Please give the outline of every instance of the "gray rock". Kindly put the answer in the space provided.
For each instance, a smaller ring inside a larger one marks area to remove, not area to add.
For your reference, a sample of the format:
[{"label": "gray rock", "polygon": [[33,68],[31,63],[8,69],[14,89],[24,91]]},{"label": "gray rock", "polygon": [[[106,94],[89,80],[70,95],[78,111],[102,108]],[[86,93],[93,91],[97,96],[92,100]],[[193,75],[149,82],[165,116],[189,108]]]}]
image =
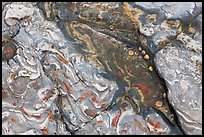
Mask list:
[{"label": "gray rock", "polygon": [[[192,61],[192,58],[196,56],[196,53],[188,50],[176,47],[166,47],[157,53],[155,58],[155,62],[159,71],[166,82],[168,87],[168,98],[170,102],[176,111],[178,117],[183,129],[186,133],[191,135],[195,134],[199,135],[202,134],[202,75],[201,77],[202,70],[202,66],[195,61]],[[201,55],[196,57],[200,58],[202,60]]]},{"label": "gray rock", "polygon": [[190,14],[190,17],[187,19],[193,19],[191,18],[201,13],[202,11],[202,3],[200,2],[182,2],[136,2],[132,5],[137,6],[139,6],[146,9],[151,10],[161,10],[159,11],[164,12],[168,20],[169,19],[184,19],[186,22],[187,20],[186,18],[182,18],[186,16],[187,18]]}]

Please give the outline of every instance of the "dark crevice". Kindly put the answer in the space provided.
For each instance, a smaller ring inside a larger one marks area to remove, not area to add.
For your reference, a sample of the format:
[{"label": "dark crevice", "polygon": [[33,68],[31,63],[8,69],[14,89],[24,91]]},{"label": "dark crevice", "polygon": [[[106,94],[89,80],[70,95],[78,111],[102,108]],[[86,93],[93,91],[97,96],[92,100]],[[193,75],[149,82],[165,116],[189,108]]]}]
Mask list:
[{"label": "dark crevice", "polygon": [[[184,130],[183,130],[178,118],[177,114],[175,110],[169,101],[168,97],[167,99],[166,99],[170,110],[174,116],[174,120],[175,120],[177,126],[181,132],[185,135],[185,134]],[[155,71],[160,80],[161,81],[165,91],[169,91],[167,87],[167,84],[165,80],[158,71],[156,68]],[[168,92],[164,92],[166,93],[166,96],[168,96]],[[171,123],[167,118],[166,118],[169,122],[170,123]],[[152,61],[154,62],[154,60]],[[156,63],[152,63],[154,64]],[[160,114],[162,114],[161,112]]]}]

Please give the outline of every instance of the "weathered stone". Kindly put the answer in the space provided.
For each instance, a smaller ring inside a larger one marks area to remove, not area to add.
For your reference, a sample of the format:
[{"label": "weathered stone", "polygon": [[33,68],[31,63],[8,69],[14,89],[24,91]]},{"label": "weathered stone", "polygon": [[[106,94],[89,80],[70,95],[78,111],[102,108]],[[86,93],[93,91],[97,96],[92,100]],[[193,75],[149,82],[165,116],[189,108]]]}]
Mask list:
[{"label": "weathered stone", "polygon": [[[155,58],[155,62],[159,71],[161,75],[165,80],[168,86],[168,98],[170,102],[174,108],[177,113],[180,122],[184,131],[188,134],[202,134],[202,59],[201,55],[191,51],[177,47],[166,47],[157,53]],[[194,61],[191,59],[197,57]]]},{"label": "weathered stone", "polygon": [[[2,61],[2,134],[61,134],[65,135],[76,134],[120,134],[134,134],[161,135],[182,134],[181,129],[187,134],[201,134],[202,130],[202,56],[202,2],[193,2],[180,3],[171,2],[147,2],[143,3],[137,2],[115,2],[81,2],[37,2],[33,3],[27,2],[2,2],[2,49],[3,57],[8,59]],[[180,123],[176,122],[168,105],[167,98],[175,111]],[[15,41],[17,49],[13,55],[9,48],[9,41]],[[158,78],[157,71],[164,81]],[[164,80],[168,88],[165,87]]]}]

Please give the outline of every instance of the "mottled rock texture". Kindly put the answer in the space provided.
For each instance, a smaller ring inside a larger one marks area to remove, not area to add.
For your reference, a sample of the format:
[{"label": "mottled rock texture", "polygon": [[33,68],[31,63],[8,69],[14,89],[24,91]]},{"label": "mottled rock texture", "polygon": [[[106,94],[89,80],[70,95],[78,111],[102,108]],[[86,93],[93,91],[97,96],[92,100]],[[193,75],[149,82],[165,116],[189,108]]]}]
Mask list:
[{"label": "mottled rock texture", "polygon": [[66,135],[77,134],[112,135],[116,134],[141,135],[202,134],[202,35],[202,2],[196,2],[123,2],[84,2],[80,3],[74,2],[2,2],[2,134],[35,134],[62,134]]}]

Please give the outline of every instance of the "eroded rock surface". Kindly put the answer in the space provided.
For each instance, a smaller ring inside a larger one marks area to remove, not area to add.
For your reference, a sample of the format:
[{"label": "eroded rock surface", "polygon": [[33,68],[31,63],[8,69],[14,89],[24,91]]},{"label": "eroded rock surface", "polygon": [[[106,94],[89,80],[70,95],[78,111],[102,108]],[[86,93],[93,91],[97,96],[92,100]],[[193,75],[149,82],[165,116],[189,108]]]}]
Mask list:
[{"label": "eroded rock surface", "polygon": [[168,47],[164,49],[163,49],[156,54],[155,63],[156,61],[157,66],[163,77],[166,81],[168,86],[169,91],[168,92],[168,98],[171,103],[176,111],[179,118],[179,120],[183,128],[187,134],[201,134],[202,132],[202,74],[201,76],[202,70],[202,59],[201,55],[197,55],[194,53],[190,51],[181,49],[182,48],[176,47]]},{"label": "eroded rock surface", "polygon": [[[202,134],[202,56],[202,4],[190,2],[184,3],[132,3],[115,3],[85,2],[81,3],[73,2],[59,2],[55,3],[49,2],[36,3],[22,2],[7,3],[3,1],[2,6],[2,54],[2,134],[95,134],[103,135],[118,134],[142,134],[146,135],[187,134]],[[15,42],[15,49],[11,43]],[[158,75],[164,78],[165,82]],[[176,113],[172,110],[172,106]]]}]

